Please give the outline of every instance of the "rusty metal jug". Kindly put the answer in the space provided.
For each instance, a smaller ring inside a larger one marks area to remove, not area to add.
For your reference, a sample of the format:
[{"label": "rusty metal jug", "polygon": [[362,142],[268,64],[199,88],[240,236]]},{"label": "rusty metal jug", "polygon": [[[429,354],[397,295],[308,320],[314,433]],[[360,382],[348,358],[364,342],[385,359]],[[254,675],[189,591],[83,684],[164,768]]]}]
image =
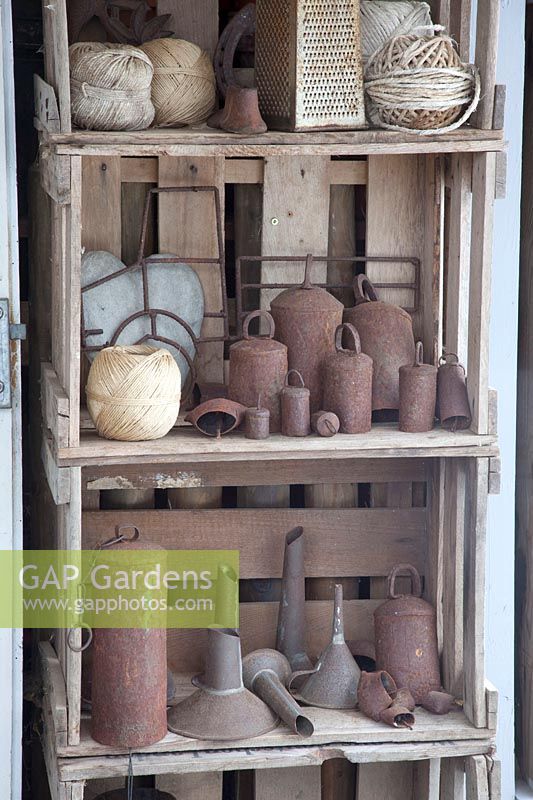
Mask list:
[{"label": "rusty metal jug", "polygon": [[313,286],[310,281],[310,272],[313,261],[310,254],[307,257],[304,283],[299,287],[285,290],[271,302],[271,312],[275,322],[277,339],[288,347],[289,368],[298,370],[302,374],[305,384],[310,390],[311,413],[320,410],[322,403],[322,364],[326,356],[335,352],[334,337],[337,326],[342,323],[343,306],[335,297],[322,288]]},{"label": "rusty metal jug", "polygon": [[399,409],[399,368],[404,365],[415,363],[415,344],[411,317],[407,312],[398,306],[379,300],[376,290],[366,275],[358,275],[354,282],[355,307],[344,310],[344,321],[353,325],[359,333],[362,351],[373,359],[372,410]]},{"label": "rusty metal jug", "polygon": [[[337,415],[340,421],[340,433],[357,434],[370,431],[372,419],[372,381],[373,367],[371,357],[361,352],[360,338],[356,329],[348,322],[337,327],[335,335],[335,343],[336,353],[326,358],[324,364],[324,407]],[[342,338],[345,331],[351,339],[352,349],[347,349],[342,346]]]},{"label": "rusty metal jug", "polygon": [[[270,412],[270,433],[279,432],[281,428],[280,394],[288,368],[287,346],[274,340],[275,324],[271,315],[266,311],[257,310],[247,315],[243,324],[243,339],[230,347],[229,356],[229,398],[248,407],[255,406],[259,395],[263,406]],[[268,337],[252,337],[249,333],[250,322],[259,316],[268,322],[269,332]]]}]

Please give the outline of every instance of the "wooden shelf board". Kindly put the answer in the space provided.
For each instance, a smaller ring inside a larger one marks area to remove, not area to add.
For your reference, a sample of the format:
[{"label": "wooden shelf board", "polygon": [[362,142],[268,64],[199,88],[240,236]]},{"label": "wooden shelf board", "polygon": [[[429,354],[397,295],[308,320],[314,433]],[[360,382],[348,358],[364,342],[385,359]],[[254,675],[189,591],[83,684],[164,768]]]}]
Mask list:
[{"label": "wooden shelf board", "polygon": [[318,131],[291,133],[270,131],[262,135],[246,136],[214,130],[206,126],[194,128],[172,129],[153,129],[137,132],[113,132],[75,131],[71,133],[42,134],[42,143],[54,147],[59,155],[102,155],[107,154],[127,156],[165,155],[176,156],[217,155],[231,157],[280,155],[287,154],[314,155],[354,155],[501,151],[505,146],[503,131],[477,129],[466,126],[458,130],[438,135],[405,134],[386,130],[370,129],[351,131]]},{"label": "wooden shelf board", "polygon": [[437,428],[427,433],[415,434],[399,432],[395,423],[381,423],[373,426],[371,433],[356,435],[338,435],[330,440],[313,435],[302,438],[293,438],[274,435],[263,441],[247,440],[242,433],[232,433],[218,440],[202,435],[190,427],[173,429],[162,439],[143,442],[121,442],[102,439],[93,431],[81,431],[79,447],[58,448],[55,454],[58,466],[88,466],[132,463],[174,463],[178,461],[190,463],[238,461],[243,462],[295,459],[343,459],[407,457],[490,457],[498,454],[497,439],[492,435],[480,435],[467,431],[450,432]]}]

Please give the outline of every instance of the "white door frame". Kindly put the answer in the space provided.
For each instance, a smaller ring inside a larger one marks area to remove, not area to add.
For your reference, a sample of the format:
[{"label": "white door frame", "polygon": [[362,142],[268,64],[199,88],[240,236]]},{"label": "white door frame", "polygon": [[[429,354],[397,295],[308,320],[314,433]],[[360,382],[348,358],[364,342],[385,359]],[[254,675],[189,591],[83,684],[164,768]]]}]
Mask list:
[{"label": "white door frame", "polygon": [[[19,323],[19,286],[15,127],[15,118],[11,0],[0,0],[0,296],[10,299],[10,323]],[[21,799],[22,745],[22,634],[20,630],[0,629],[0,695],[2,702],[2,712],[0,716],[0,783],[2,796],[14,800]],[[22,549],[22,483],[20,342],[12,343],[12,409],[0,409],[0,549]]]}]

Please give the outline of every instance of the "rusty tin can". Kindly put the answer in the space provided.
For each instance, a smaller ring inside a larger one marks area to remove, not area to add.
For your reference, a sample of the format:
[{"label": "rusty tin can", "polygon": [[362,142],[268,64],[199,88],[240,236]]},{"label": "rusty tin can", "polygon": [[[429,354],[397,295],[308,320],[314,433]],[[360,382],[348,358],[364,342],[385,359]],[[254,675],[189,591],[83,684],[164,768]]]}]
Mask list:
[{"label": "rusty tin can", "polygon": [[[420,704],[430,691],[440,691],[441,685],[437,640],[436,613],[432,605],[421,598],[421,582],[419,573],[413,565],[401,564],[393,568],[388,578],[388,593],[389,599],[374,612],[375,643],[376,653],[376,668],[387,672],[391,675],[397,686],[409,689],[416,703]],[[406,571],[410,573],[413,583],[413,595],[397,595],[395,591],[395,582],[398,575]]]},{"label": "rusty tin can", "polygon": [[[167,700],[167,649],[165,629],[94,629],[92,664],[92,694],[91,736],[99,743],[123,749],[145,747],[163,739],[167,732],[166,712]],[[124,538],[111,545],[112,549],[165,551],[156,545],[138,540],[138,532],[135,528],[134,538],[128,540]]]},{"label": "rusty tin can", "polygon": [[299,287],[285,290],[271,302],[271,311],[276,327],[276,338],[288,347],[288,365],[290,369],[296,369],[302,374],[305,384],[309,388],[311,412],[318,411],[322,406],[322,363],[325,357],[335,352],[334,343],[335,330],[342,321],[343,306],[335,297],[323,289],[312,285],[310,281],[310,272],[312,264],[312,257],[308,255],[304,283]]},{"label": "rusty tin can", "polygon": [[245,414],[245,437],[249,439],[259,440],[268,438],[270,430],[270,411],[266,408],[262,407],[261,401],[261,397],[258,397],[257,406],[248,408]]},{"label": "rusty tin can", "polygon": [[[289,369],[286,375],[284,384],[281,394],[281,431],[284,436],[299,437],[306,436],[311,432],[310,421],[310,390],[306,388],[302,374],[297,370],[293,369]],[[291,373],[297,376],[301,384],[300,386],[291,386],[289,383]]]},{"label": "rusty tin can", "polygon": [[344,311],[344,321],[352,324],[359,333],[362,351],[373,359],[372,410],[399,409],[399,368],[404,365],[414,363],[415,355],[415,346],[411,316],[400,307],[379,300],[377,293],[369,279],[364,275],[358,275],[354,282],[355,306]]},{"label": "rusty tin can", "polygon": [[[288,368],[288,355],[286,345],[273,339],[276,329],[274,320],[268,312],[259,310],[248,314],[243,323],[243,339],[230,347],[229,364],[229,398],[251,408],[256,402],[260,393],[263,405],[270,413],[270,433],[280,432],[281,426],[280,394]],[[259,317],[265,319],[269,325],[268,337],[252,337],[249,333],[249,325],[252,320]]]},{"label": "rusty tin can", "polygon": [[466,377],[465,370],[455,354],[449,353],[443,355],[439,362],[437,381],[437,399],[438,415],[443,428],[453,431],[466,429],[470,427],[472,419],[466,384]]},{"label": "rusty tin can", "polygon": [[416,352],[414,364],[400,367],[399,374],[400,405],[399,412],[399,430],[407,432],[425,432],[431,430],[434,425],[437,385],[437,367],[423,363],[423,346],[421,341],[416,344]]},{"label": "rusty tin can", "polygon": [[340,420],[336,414],[328,411],[321,410],[311,415],[311,427],[313,432],[323,437],[331,437],[337,434],[340,428]]},{"label": "rusty tin can", "polygon": [[[338,416],[340,423],[340,432],[350,434],[365,433],[371,429],[372,415],[372,380],[373,368],[372,359],[361,351],[361,345],[358,331],[349,323],[343,323],[336,328],[335,337],[336,353],[327,357],[324,363],[324,406]],[[350,338],[353,349],[347,349],[342,346],[343,333]]]}]

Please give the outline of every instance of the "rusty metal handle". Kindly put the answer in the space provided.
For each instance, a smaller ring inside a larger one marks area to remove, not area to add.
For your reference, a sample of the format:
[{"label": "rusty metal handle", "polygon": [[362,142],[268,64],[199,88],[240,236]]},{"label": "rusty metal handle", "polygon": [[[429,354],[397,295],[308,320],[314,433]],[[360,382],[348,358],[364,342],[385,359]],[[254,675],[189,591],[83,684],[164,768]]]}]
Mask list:
[{"label": "rusty metal handle", "polygon": [[[337,327],[335,335],[335,344],[337,352],[342,352],[352,354],[354,351],[357,355],[361,354],[361,344],[359,335],[355,327],[350,323],[342,323]],[[353,349],[342,347],[342,340],[344,331],[347,331],[351,336],[353,343]]]},{"label": "rusty metal handle", "polygon": [[443,355],[439,358],[439,367],[444,365],[448,365],[448,359],[452,358],[456,360],[449,365],[456,366],[461,368],[466,375],[466,371],[464,367],[460,362],[457,354],[454,353],[443,351]]},{"label": "rusty metal handle", "polygon": [[306,259],[305,273],[304,277],[304,281],[300,288],[309,289],[315,288],[311,282],[311,270],[313,263],[313,254],[307,254]]},{"label": "rusty metal handle", "polygon": [[93,633],[92,629],[88,624],[81,622],[79,627],[88,631],[88,637],[85,643],[82,643],[80,647],[74,646],[71,642],[71,638],[72,634],[75,629],[71,628],[67,635],[67,644],[70,650],[76,653],[80,653],[86,650],[90,645],[92,641],[93,637]]},{"label": "rusty metal handle", "polygon": [[285,379],[285,387],[290,387],[289,378],[290,374],[292,373],[297,375],[301,382],[301,388],[305,388],[305,383],[302,375],[298,370],[294,369],[290,369],[286,374]]},{"label": "rusty metal handle", "polygon": [[288,691],[294,694],[293,685],[294,681],[299,678],[304,676],[308,676],[317,672],[317,667],[314,668],[294,671],[291,675],[288,681],[287,686]]},{"label": "rusty metal handle", "polygon": [[416,344],[415,359],[415,366],[419,366],[423,364],[423,345],[422,341],[418,341]]},{"label": "rusty metal handle", "polygon": [[353,285],[355,300],[355,304],[358,305],[367,302],[374,302],[379,300],[379,298],[376,290],[369,278],[365,274],[361,274],[355,277]]},{"label": "rusty metal handle", "polygon": [[275,323],[271,314],[265,310],[255,310],[247,315],[243,324],[243,338],[248,340],[254,338],[249,333],[249,325],[252,320],[256,318],[262,318],[268,321],[269,325],[269,329],[268,338],[273,339],[275,334]]},{"label": "rusty metal handle", "polygon": [[404,563],[395,566],[388,575],[388,597],[391,599],[395,599],[402,596],[395,592],[395,583],[396,579],[401,572],[407,572],[410,574],[412,581],[412,595],[416,597],[421,597],[422,593],[422,588],[420,575],[417,570],[413,565]]}]

